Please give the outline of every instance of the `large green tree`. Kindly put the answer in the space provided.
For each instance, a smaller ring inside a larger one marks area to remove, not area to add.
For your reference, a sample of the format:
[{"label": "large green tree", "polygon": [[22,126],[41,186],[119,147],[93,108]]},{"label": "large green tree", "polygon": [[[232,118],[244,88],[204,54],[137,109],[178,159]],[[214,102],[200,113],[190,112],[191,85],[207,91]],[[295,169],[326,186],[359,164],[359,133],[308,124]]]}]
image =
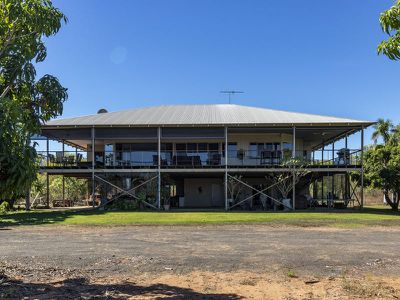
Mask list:
[{"label": "large green tree", "polygon": [[393,210],[398,210],[400,197],[400,145],[397,143],[393,144],[389,143],[385,144],[376,145],[369,149],[365,153],[365,161],[364,165],[366,182],[370,187],[382,190],[385,196],[387,203],[391,206]]},{"label": "large green tree", "polygon": [[393,127],[390,121],[380,119],[375,127],[375,131],[373,134],[373,140],[378,136],[383,136],[383,143],[371,146],[365,151],[364,158],[365,181],[365,185],[382,190],[385,196],[387,203],[391,206],[393,210],[398,210],[400,198],[400,158],[399,127]]},{"label": "large green tree", "polygon": [[395,4],[390,8],[382,13],[380,16],[380,23],[383,31],[389,35],[388,39],[381,42],[378,47],[378,54],[383,54],[393,60],[400,60],[400,0],[396,0]]},{"label": "large green tree", "polygon": [[43,39],[56,34],[67,19],[62,12],[53,6],[51,0],[0,0],[0,202],[5,200],[10,201],[25,194],[37,176],[37,154],[30,140],[32,135],[40,133],[41,124],[62,113],[63,103],[67,98],[67,90],[61,85],[56,77],[47,74],[37,80],[36,76],[35,65],[45,60],[46,56],[46,49]]}]

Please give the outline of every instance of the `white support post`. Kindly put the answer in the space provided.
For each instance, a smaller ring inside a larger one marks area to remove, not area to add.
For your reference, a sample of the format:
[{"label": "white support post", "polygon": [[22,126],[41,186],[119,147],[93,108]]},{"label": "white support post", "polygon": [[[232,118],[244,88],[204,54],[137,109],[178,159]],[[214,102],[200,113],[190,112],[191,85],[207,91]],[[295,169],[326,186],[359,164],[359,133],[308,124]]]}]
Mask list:
[{"label": "white support post", "polygon": [[[331,181],[332,189],[332,199],[334,199],[335,191],[335,172],[332,172],[332,183]],[[332,145],[332,165],[335,165],[334,157],[335,149],[335,143],[333,140]]]},{"label": "white support post", "polygon": [[345,165],[347,166],[349,162],[348,161],[347,155],[348,147],[348,135],[346,132],[345,139]]},{"label": "white support post", "polygon": [[[291,167],[293,168],[293,172],[292,177],[293,175],[292,190],[292,206],[293,212],[295,209],[295,196],[296,190],[295,192],[296,178],[296,174],[295,170],[296,166],[294,165]],[[296,156],[296,128],[297,127],[293,126],[293,140],[292,144],[293,144],[292,156],[293,160]]]},{"label": "white support post", "polygon": [[224,185],[225,203],[225,208],[226,212],[229,208],[228,197],[228,127],[225,127],[225,135],[224,133],[225,139],[225,146],[224,150],[225,154],[225,168]]},{"label": "white support post", "polygon": [[161,127],[158,127],[157,134],[157,146],[158,144],[157,153],[158,160],[157,163],[158,167],[157,172],[158,172],[157,183],[157,206],[160,211],[161,207]]},{"label": "white support post", "polygon": [[95,206],[96,195],[95,192],[96,187],[95,180],[95,129],[96,128],[92,127],[91,132],[92,147],[91,151],[92,163],[92,203],[93,209]]},{"label": "white support post", "polygon": [[361,129],[361,203],[360,208],[363,208],[364,204],[364,166],[363,162],[364,158],[364,126],[362,126]]},{"label": "white support post", "polygon": [[[346,171],[345,178],[345,190],[346,200],[349,201],[351,197],[350,198],[349,183],[348,181],[349,177],[349,173],[350,172]],[[347,156],[348,148],[348,135],[346,132],[345,139],[345,159],[344,157],[345,166],[347,167],[349,163],[349,160],[350,156],[349,157]],[[349,154],[350,155],[350,151]]]},{"label": "white support post", "polygon": [[46,166],[49,167],[49,139],[47,136],[46,145]]},{"label": "white support post", "polygon": [[65,144],[63,139],[62,142],[62,155],[61,159],[62,167],[65,168]]}]

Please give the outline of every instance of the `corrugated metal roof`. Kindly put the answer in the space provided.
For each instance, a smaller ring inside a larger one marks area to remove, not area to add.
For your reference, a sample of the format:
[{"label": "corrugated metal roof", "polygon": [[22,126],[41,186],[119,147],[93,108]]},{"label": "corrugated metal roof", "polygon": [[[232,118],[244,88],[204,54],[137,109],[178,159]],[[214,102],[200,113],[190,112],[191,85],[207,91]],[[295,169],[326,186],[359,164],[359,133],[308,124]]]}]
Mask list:
[{"label": "corrugated metal roof", "polygon": [[369,125],[373,122],[334,117],[311,114],[300,113],[231,104],[217,104],[213,105],[165,105],[125,110],[116,112],[111,112],[85,116],[53,120],[45,124],[48,126],[153,126],[189,126],[248,125],[256,126],[263,125],[273,125],[300,124],[305,125],[330,124],[335,125],[362,124]]}]

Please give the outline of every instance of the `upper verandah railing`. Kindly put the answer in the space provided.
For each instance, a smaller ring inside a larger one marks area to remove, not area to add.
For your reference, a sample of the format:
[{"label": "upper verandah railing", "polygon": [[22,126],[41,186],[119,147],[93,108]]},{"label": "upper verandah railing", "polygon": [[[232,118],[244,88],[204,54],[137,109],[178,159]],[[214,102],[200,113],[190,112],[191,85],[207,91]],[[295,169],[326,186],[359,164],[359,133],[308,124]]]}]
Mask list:
[{"label": "upper verandah railing", "polygon": [[[226,166],[225,152],[217,151],[161,151],[160,162],[160,168],[220,168]],[[158,168],[158,158],[157,151],[135,151],[131,152],[117,151],[95,151],[95,168]],[[301,160],[302,166],[339,167],[356,167],[361,165],[361,151],[356,149],[342,149],[334,151],[330,150],[298,151],[295,152],[295,157]],[[228,157],[227,162],[229,167],[278,167],[285,166],[285,164],[294,154],[290,151],[267,151],[245,150],[237,150],[233,151],[228,151]],[[71,168],[88,169],[92,168],[92,153],[85,151],[38,151],[39,157],[39,163],[42,168]]]}]

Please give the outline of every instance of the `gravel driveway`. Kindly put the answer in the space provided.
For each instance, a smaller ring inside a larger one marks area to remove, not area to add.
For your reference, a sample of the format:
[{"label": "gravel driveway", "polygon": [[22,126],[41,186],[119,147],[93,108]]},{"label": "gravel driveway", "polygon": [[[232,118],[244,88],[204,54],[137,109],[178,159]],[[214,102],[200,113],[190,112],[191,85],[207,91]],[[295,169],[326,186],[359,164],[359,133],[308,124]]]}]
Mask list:
[{"label": "gravel driveway", "polygon": [[400,261],[398,253],[400,246],[400,230],[396,229],[372,228],[352,229],[304,228],[292,227],[278,228],[260,225],[226,225],[222,226],[135,226],[107,227],[49,226],[15,227],[5,230],[0,230],[0,263],[4,268],[9,264],[21,264],[31,267],[33,274],[35,268],[52,268],[55,273],[75,270],[80,272],[95,273],[99,276],[118,274],[155,273],[172,271],[182,274],[196,270],[216,272],[220,271],[225,272],[240,270],[263,272],[291,269],[299,273],[318,275],[338,274],[346,270],[357,269],[385,275],[400,275]]}]

